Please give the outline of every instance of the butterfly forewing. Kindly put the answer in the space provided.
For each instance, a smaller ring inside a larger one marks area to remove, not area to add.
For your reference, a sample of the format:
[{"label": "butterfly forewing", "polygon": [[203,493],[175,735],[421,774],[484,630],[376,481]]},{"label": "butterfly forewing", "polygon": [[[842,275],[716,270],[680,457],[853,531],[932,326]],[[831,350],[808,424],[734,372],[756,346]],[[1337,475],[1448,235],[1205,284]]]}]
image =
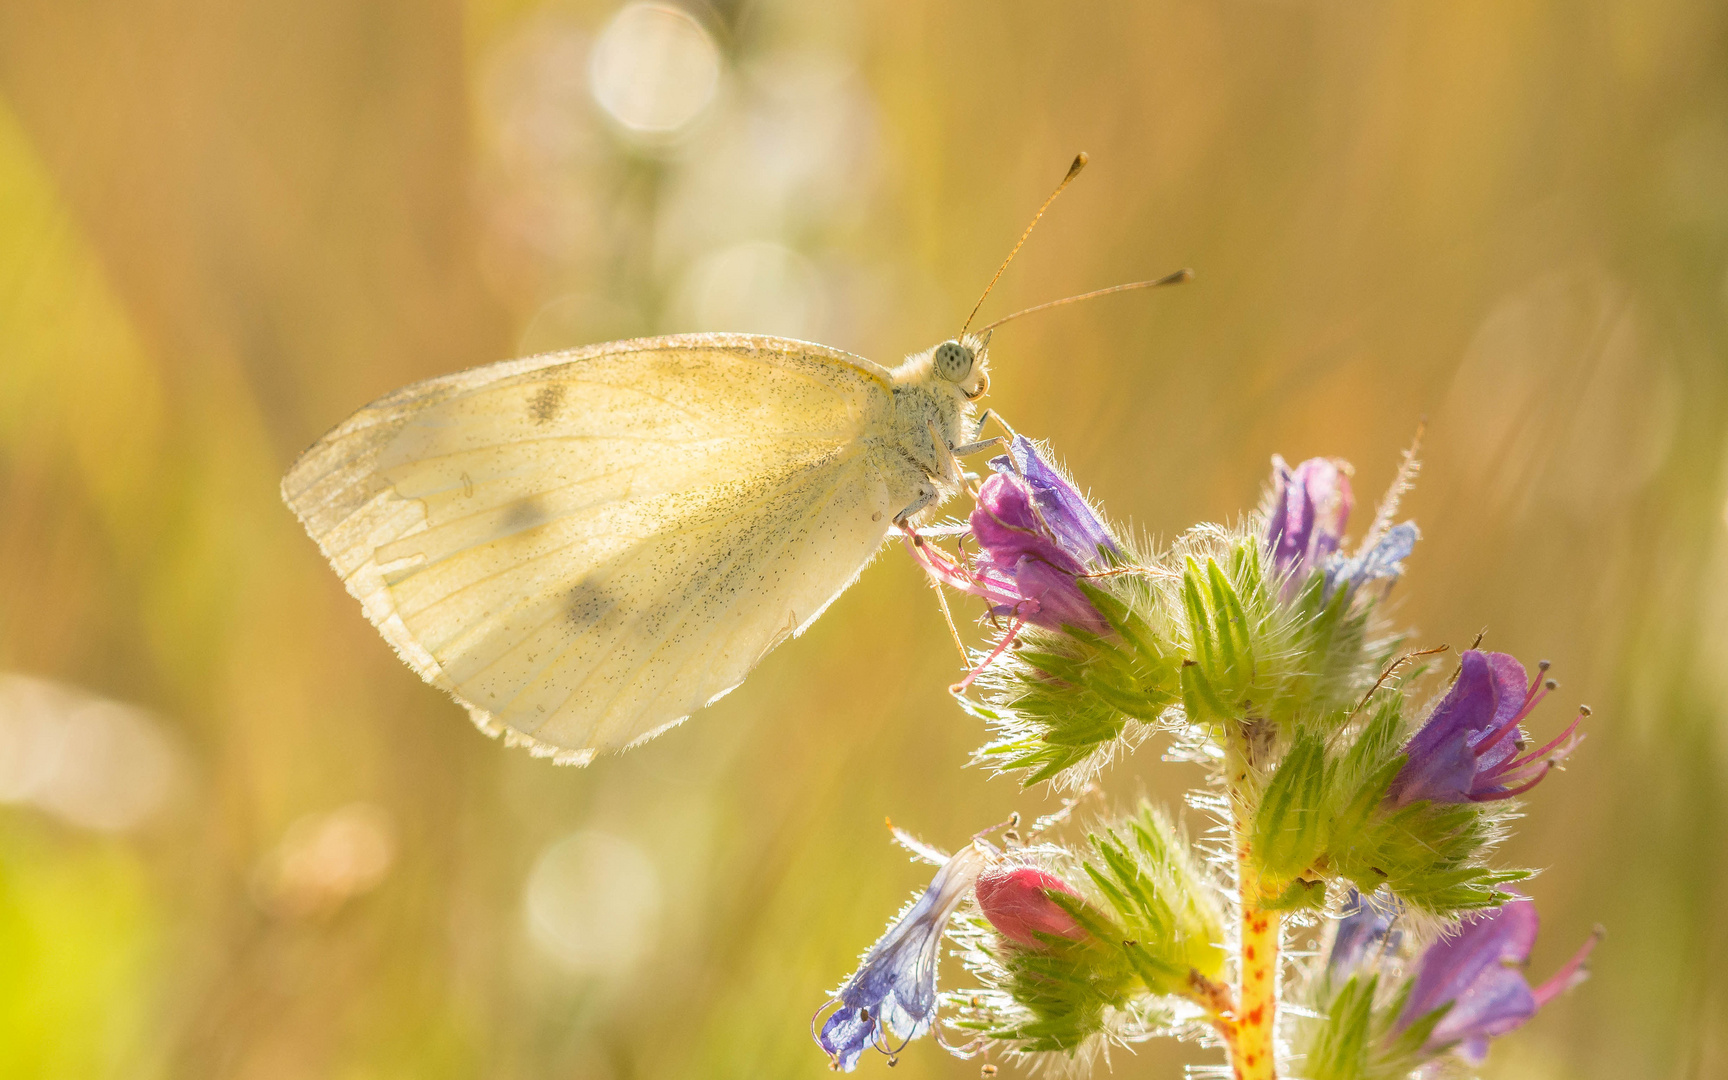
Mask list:
[{"label": "butterfly forewing", "polygon": [[880,545],[893,511],[868,432],[882,430],[893,406],[885,371],[859,358],[810,343],[740,335],[696,335],[619,343],[481,368],[412,386],[363,410],[308,451],[283,482],[286,498],[387,639],[422,676],[458,696],[481,723],[577,759],[652,735],[733,687],[775,642],[805,626],[853,579]]}]

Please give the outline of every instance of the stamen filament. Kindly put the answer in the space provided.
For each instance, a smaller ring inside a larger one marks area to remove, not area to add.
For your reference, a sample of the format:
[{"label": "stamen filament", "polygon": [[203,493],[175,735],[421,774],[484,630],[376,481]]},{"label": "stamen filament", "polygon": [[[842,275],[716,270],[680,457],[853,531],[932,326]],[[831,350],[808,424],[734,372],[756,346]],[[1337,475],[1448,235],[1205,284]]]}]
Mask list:
[{"label": "stamen filament", "polygon": [[[1552,754],[1574,736],[1583,718],[1581,713],[1559,735],[1539,749],[1528,753],[1508,763],[1503,767],[1503,771],[1511,771]],[[1555,756],[1556,762],[1570,753],[1572,748],[1569,746]]]},{"label": "stamen filament", "polygon": [[1581,980],[1584,975],[1584,964],[1595,947],[1605,937],[1605,930],[1598,925],[1592,934],[1574,955],[1552,976],[1532,991],[1538,1009]]},{"label": "stamen filament", "polygon": [[1011,646],[1024,623],[1022,619],[1015,617],[990,654],[967,674],[963,680],[949,687],[949,693],[957,695],[965,691],[972,683],[977,678]]}]

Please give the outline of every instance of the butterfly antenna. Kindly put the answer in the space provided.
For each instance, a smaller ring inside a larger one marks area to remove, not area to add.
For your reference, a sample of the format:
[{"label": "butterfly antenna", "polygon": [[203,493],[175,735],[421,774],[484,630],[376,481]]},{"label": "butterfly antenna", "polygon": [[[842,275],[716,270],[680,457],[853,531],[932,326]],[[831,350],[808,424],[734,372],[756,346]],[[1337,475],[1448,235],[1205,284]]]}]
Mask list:
[{"label": "butterfly antenna", "polygon": [[1011,314],[995,321],[979,330],[982,335],[1003,324],[1026,315],[1065,305],[1116,293],[1182,283],[1192,279],[1194,275],[1191,269],[1185,268],[1156,279],[1122,284],[1033,306]]},{"label": "butterfly antenna", "polygon": [[970,313],[960,332],[964,335],[982,304],[1050,205],[1083,169],[1089,161],[1088,155],[1083,151],[1077,154],[1065,176],[1036,212],[1013,248],[999,267]]}]

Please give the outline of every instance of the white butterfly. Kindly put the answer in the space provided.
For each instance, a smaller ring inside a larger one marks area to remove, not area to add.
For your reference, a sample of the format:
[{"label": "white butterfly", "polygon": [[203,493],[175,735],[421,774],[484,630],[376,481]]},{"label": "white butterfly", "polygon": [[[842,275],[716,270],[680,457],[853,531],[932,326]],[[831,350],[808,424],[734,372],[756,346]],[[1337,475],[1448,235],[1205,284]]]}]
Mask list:
[{"label": "white butterfly", "polygon": [[963,334],[888,368],[828,347],[774,336],[695,334],[620,342],[485,366],[415,384],[365,407],[306,451],[282,482],[283,496],[389,643],[422,678],[456,696],[483,730],[562,762],[580,764],[655,736],[734,688],[772,647],[807,628],[878,552],[889,529],[941,503],[961,486],[956,456],[975,451],[972,401],[987,388],[985,338]]}]

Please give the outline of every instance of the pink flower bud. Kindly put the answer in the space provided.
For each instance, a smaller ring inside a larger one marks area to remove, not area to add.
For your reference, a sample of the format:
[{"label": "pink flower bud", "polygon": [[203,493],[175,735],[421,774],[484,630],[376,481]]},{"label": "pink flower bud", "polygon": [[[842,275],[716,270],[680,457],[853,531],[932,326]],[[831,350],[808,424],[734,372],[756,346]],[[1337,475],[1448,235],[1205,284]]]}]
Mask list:
[{"label": "pink flower bud", "polygon": [[1047,895],[1047,890],[1078,896],[1074,889],[1057,877],[1029,867],[995,869],[981,876],[975,885],[975,893],[982,912],[994,928],[1007,939],[1024,947],[1037,948],[1043,944],[1036,935],[1041,934],[1077,940],[1085,936],[1085,932],[1066,911]]}]

